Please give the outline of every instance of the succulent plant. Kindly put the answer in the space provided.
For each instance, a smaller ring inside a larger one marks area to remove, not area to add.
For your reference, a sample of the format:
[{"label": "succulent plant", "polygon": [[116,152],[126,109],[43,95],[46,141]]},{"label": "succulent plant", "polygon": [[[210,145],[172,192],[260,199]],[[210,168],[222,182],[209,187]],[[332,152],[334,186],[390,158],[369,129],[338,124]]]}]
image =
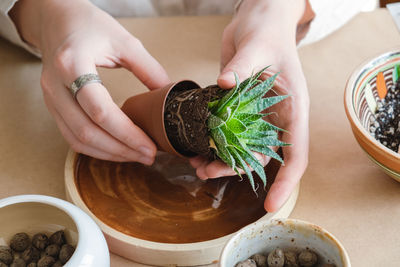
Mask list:
[{"label": "succulent plant", "polygon": [[282,157],[269,147],[278,146],[287,146],[287,143],[278,140],[278,131],[285,131],[263,119],[272,113],[263,113],[263,111],[288,97],[287,95],[280,95],[265,97],[266,93],[270,91],[278,74],[276,74],[263,81],[259,80],[260,75],[269,67],[267,67],[240,83],[237,74],[235,74],[236,86],[221,98],[208,103],[210,114],[207,121],[207,125],[209,129],[209,142],[218,157],[227,164],[241,177],[238,168],[241,168],[246,174],[254,191],[257,189],[252,173],[252,169],[256,172],[261,179],[265,188],[267,180],[263,165],[259,161],[256,157],[253,152],[257,152],[278,160],[283,163]]}]

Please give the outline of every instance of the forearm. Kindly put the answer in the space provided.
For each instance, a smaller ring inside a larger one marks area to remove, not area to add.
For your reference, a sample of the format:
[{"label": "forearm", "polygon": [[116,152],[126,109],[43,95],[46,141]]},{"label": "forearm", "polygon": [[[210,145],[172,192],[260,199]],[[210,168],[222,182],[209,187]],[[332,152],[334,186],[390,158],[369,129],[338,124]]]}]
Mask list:
[{"label": "forearm", "polygon": [[268,17],[265,17],[266,20],[273,20],[281,22],[285,25],[297,25],[303,14],[306,6],[304,0],[284,0],[286,1],[278,0],[243,0],[240,4],[237,11],[237,15],[241,16],[250,14],[255,15],[261,15],[268,14]]},{"label": "forearm", "polygon": [[312,21],[315,15],[310,5],[308,0],[287,0],[283,1],[277,0],[243,0],[238,9],[236,16],[246,17],[247,16],[258,17],[257,21],[258,25],[255,26],[267,28],[268,34],[273,34],[272,37],[276,35],[281,39],[284,38],[298,42],[304,37],[308,30],[310,22]]},{"label": "forearm", "polygon": [[[10,12],[10,15],[16,26],[22,38],[27,42],[42,51],[59,45],[59,40],[63,40],[76,29],[78,25],[84,22],[83,20],[88,20],[93,9],[89,1],[81,0],[72,0],[68,1],[60,0],[19,0]],[[82,13],[86,13],[86,17],[81,15]]]},{"label": "forearm", "polygon": [[21,36],[25,41],[34,46],[39,48],[39,38],[40,34],[41,16],[40,7],[42,1],[32,0],[19,0],[15,5],[10,12],[10,16],[17,28]]}]

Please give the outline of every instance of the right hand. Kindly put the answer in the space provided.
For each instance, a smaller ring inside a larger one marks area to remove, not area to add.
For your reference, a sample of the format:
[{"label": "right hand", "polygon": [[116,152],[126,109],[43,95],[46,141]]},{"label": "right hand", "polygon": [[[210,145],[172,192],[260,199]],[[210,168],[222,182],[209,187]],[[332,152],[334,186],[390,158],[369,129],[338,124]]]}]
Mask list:
[{"label": "right hand", "polygon": [[74,0],[70,1],[56,0],[47,1],[21,0],[12,12],[12,16],[24,39],[41,50],[43,57],[43,68],[41,82],[45,102],[50,112],[53,116],[63,136],[75,151],[100,159],[116,161],[135,161],[149,165],[153,163],[156,152],[156,146],[148,136],[127,117],[113,101],[105,87],[99,83],[93,83],[85,86],[78,92],[76,100],[72,97],[68,89],[73,81],[82,74],[97,73],[96,67],[102,67],[113,68],[121,66],[129,70],[147,86],[150,90],[159,88],[170,82],[165,70],[148,52],[139,41],[128,32],[113,18],[87,1]]},{"label": "right hand", "polygon": [[[252,74],[266,66],[271,65],[261,79],[268,77],[277,72],[281,72],[274,84],[274,91],[279,95],[291,95],[286,100],[272,107],[267,111],[278,115],[268,116],[268,120],[273,124],[288,131],[280,133],[280,140],[293,145],[282,148],[285,165],[281,166],[267,195],[264,206],[268,212],[275,212],[285,203],[304,173],[308,163],[309,126],[309,98],[307,86],[297,51],[296,42],[296,32],[297,24],[303,13],[304,7],[304,0],[283,1],[279,0],[247,0],[242,2],[241,6],[229,25],[225,29],[223,36],[221,61],[222,71],[218,80],[218,85],[223,88],[232,88],[235,84],[234,73],[238,74],[240,80],[244,80]],[[197,157],[190,160],[192,166],[196,168],[196,173],[199,178],[206,179],[236,174],[229,166],[220,161],[207,162],[204,158]],[[270,159],[264,155],[256,154],[261,159],[260,163],[266,164]]]}]

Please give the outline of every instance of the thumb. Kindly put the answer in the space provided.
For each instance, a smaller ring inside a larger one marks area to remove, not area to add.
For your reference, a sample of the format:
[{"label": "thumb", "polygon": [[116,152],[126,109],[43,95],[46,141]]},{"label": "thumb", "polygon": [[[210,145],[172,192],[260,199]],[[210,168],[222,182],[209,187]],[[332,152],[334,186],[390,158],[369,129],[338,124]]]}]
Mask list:
[{"label": "thumb", "polygon": [[241,81],[249,77],[253,73],[263,68],[265,64],[263,61],[266,59],[260,55],[261,54],[256,52],[255,47],[249,44],[239,49],[230,61],[226,65],[221,72],[217,80],[218,85],[222,88],[228,89],[234,87],[236,83],[235,81],[234,72],[238,75],[240,81]]},{"label": "thumb", "polygon": [[140,41],[132,36],[132,38],[128,41],[124,43],[121,49],[120,53],[120,58],[122,65],[128,69],[146,86],[151,90],[162,87],[171,82],[165,70],[157,60],[153,57],[150,54],[144,47]]}]

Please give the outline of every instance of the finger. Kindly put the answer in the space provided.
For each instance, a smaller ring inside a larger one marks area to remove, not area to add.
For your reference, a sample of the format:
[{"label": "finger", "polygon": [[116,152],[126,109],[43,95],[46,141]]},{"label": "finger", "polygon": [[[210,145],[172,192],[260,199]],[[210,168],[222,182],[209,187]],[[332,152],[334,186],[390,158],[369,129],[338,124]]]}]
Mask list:
[{"label": "finger", "polygon": [[230,25],[228,25],[225,29],[223,33],[222,39],[221,50],[221,54],[220,71],[222,72],[227,64],[231,61],[235,54],[235,50],[232,29],[234,28]]},{"label": "finger", "polygon": [[209,178],[206,173],[205,171],[205,167],[210,163],[208,161],[204,161],[196,170],[196,173],[197,177],[203,180],[205,180]]},{"label": "finger", "polygon": [[203,158],[205,157],[200,156],[196,156],[196,157],[189,158],[189,162],[194,169],[195,167],[195,169],[199,167],[205,163],[206,161],[207,163],[207,159]]},{"label": "finger", "polygon": [[285,202],[301,178],[306,168],[308,161],[308,121],[301,120],[291,131],[293,135],[287,133],[282,137],[283,141],[293,144],[292,146],[284,147],[283,150],[285,165],[280,167],[274,182],[271,187],[268,193],[264,204],[265,208],[268,212],[276,212]]},{"label": "finger", "polygon": [[[88,141],[94,146],[102,145],[101,140],[107,140],[109,145],[108,150],[115,155],[115,150],[120,150],[124,155],[132,160],[148,164],[154,159],[156,152],[156,146],[147,135],[128,118],[112,100],[106,88],[101,83],[90,83],[83,86],[78,92],[76,96],[79,106],[71,96],[67,96],[68,92],[63,88],[58,88],[55,92],[53,101],[57,110],[63,117],[69,127],[76,134],[80,134],[75,131],[84,127],[83,121],[88,125],[87,133],[94,139]],[[64,85],[68,88],[74,80],[81,75],[91,73],[97,73],[94,59],[86,57],[81,54],[76,54],[74,58],[69,50],[68,50],[63,52],[57,57],[56,64],[58,75],[62,77]],[[53,84],[59,83],[52,75],[49,79]],[[93,126],[95,125],[106,131],[100,131]],[[52,93],[52,87],[45,92]],[[69,114],[69,118],[65,118],[64,114]],[[88,115],[92,123],[87,122]],[[75,106],[70,110],[67,108]],[[117,143],[121,144],[118,147]],[[113,141],[110,139],[117,139]]]},{"label": "finger", "polygon": [[[43,90],[45,95],[54,106],[55,109],[60,115],[67,126],[73,133],[75,137],[79,140],[79,142],[91,147],[107,152],[114,155],[119,155],[132,161],[137,161],[147,165],[152,164],[154,157],[143,155],[143,153],[136,151],[117,140],[94,123],[79,106],[69,93],[68,90],[61,85],[47,86],[42,83]],[[50,84],[57,84],[54,81]]]},{"label": "finger", "polygon": [[70,145],[75,152],[84,154],[98,159],[114,161],[125,162],[129,160],[118,155],[114,155],[99,149],[92,147],[86,145],[82,143],[76,138],[72,132],[66,125],[59,113],[49,104],[46,103],[48,108],[50,112],[54,118],[57,125],[62,135]]},{"label": "finger", "polygon": [[225,163],[219,160],[216,160],[204,166],[203,165],[204,170],[204,174],[209,178],[216,178],[225,176],[229,176],[236,175],[235,171]]},{"label": "finger", "polygon": [[237,49],[236,53],[222,71],[217,81],[219,86],[223,88],[231,88],[235,86],[235,80],[234,73],[238,74],[239,80],[243,80],[251,76],[252,73],[257,71],[264,67],[263,63],[266,59],[266,57],[262,56],[261,52],[257,52],[260,48],[250,43],[241,47],[242,48]]},{"label": "finger", "polygon": [[133,150],[137,151],[147,157],[151,158],[155,157],[156,151],[156,146],[148,136],[126,116],[116,104],[112,101],[111,97],[105,88],[105,87],[98,83],[91,83],[93,84],[88,84],[81,89],[77,97],[78,102],[82,108],[95,124],[98,125],[108,133]]},{"label": "finger", "polygon": [[139,40],[133,37],[128,39],[128,41],[123,43],[121,47],[119,48],[121,64],[125,67],[129,69],[137,78],[151,90],[162,87],[171,82],[165,70],[157,60],[147,51]]},{"label": "finger", "polygon": [[[236,175],[236,172],[229,166],[225,163],[219,160],[216,160],[204,166],[205,170],[204,171],[205,175],[209,178],[215,178],[227,176],[231,176]],[[270,161],[270,157],[268,157],[264,155],[259,153],[253,152],[253,153],[260,163],[264,166]],[[242,174],[245,172],[241,169],[238,171]]]}]

